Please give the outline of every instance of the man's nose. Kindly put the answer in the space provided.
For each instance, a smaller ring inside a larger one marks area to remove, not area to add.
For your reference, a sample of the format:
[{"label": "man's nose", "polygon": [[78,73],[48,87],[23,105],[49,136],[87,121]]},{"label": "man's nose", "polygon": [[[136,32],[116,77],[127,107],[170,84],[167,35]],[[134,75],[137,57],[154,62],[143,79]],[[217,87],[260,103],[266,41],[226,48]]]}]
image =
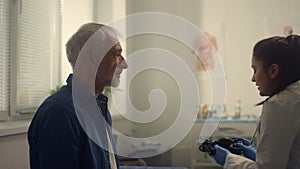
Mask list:
[{"label": "man's nose", "polygon": [[255,78],[253,74],[251,80],[253,82],[255,82]]},{"label": "man's nose", "polygon": [[127,69],[128,67],[128,63],[124,58],[124,61],[123,59],[119,65],[120,68]]}]

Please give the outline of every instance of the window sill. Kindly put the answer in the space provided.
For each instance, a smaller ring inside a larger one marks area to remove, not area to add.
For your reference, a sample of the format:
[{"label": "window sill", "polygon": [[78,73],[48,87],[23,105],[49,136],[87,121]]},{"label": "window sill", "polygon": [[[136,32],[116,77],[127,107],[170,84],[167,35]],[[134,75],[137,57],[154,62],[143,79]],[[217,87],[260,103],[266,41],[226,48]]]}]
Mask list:
[{"label": "window sill", "polygon": [[23,120],[21,121],[10,121],[0,122],[0,137],[5,137],[7,136],[20,134],[27,133],[28,128],[31,121],[32,120]]},{"label": "window sill", "polygon": [[[29,125],[30,125],[31,119],[28,119],[30,120],[26,120],[4,121],[1,122],[0,120],[0,137],[4,137],[12,135],[22,134],[27,133]],[[120,115],[113,115],[112,118],[112,120],[116,121],[118,120],[122,120],[124,117]]]}]

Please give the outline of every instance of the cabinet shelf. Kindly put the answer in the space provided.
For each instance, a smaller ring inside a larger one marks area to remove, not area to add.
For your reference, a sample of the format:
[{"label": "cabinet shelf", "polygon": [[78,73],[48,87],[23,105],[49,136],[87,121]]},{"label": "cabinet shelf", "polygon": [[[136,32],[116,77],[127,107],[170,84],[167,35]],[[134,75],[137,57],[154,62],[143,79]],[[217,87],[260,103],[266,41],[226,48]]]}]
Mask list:
[{"label": "cabinet shelf", "polygon": [[213,123],[217,122],[224,123],[256,123],[260,120],[258,119],[196,119],[195,122],[197,123],[201,123],[208,122]]}]

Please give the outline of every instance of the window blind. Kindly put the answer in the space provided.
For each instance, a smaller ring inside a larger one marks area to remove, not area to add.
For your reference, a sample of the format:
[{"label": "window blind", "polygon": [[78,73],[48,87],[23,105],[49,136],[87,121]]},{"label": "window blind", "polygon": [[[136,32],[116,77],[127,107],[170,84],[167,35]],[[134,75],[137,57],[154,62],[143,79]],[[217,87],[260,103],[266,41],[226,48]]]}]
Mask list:
[{"label": "window blind", "polygon": [[61,8],[62,0],[41,1],[33,0],[0,0],[0,121],[7,120],[9,116],[19,115],[19,113],[33,113],[41,103],[48,95],[48,91],[59,83],[60,75],[60,66],[61,16],[62,10]]},{"label": "window blind", "polygon": [[17,17],[17,79],[16,94],[17,96],[16,105],[18,113],[33,113],[35,110],[48,95],[48,92],[52,86],[51,85],[52,78],[51,71],[53,66],[57,68],[59,65],[51,62],[54,60],[60,60],[51,58],[53,57],[58,58],[59,54],[58,50],[54,44],[60,42],[53,42],[53,40],[59,40],[57,32],[54,28],[60,20],[61,14],[55,10],[60,8],[60,0],[43,1],[31,0],[22,0],[20,11]]},{"label": "window blind", "polygon": [[10,64],[9,58],[10,54],[10,47],[11,43],[10,38],[10,18],[11,20],[10,11],[10,0],[0,0],[0,80],[0,116],[5,116],[8,114],[9,104],[9,86],[10,76],[9,72]]}]

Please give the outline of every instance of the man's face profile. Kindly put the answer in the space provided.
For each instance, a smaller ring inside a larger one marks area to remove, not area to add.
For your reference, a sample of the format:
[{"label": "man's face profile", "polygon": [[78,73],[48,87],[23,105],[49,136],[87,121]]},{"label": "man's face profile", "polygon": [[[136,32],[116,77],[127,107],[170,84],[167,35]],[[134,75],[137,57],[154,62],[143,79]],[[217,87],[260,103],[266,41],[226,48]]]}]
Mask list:
[{"label": "man's face profile", "polygon": [[96,85],[107,86],[118,87],[120,83],[120,77],[123,70],[127,68],[127,64],[122,55],[122,48],[120,44],[118,43],[110,49],[101,62],[97,72],[96,79]]}]

